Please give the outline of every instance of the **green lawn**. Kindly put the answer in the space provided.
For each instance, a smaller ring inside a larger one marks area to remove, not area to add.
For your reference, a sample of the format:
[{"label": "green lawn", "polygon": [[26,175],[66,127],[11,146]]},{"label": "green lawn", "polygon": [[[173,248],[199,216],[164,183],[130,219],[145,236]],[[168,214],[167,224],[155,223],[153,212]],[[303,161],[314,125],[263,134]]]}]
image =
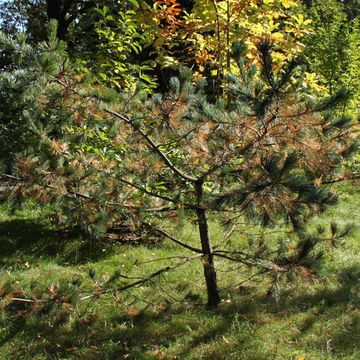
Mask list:
[{"label": "green lawn", "polygon": [[[117,270],[124,274],[131,268],[131,274],[141,275],[175,263],[176,259],[147,262],[151,260],[189,253],[166,241],[156,244],[134,246],[107,242],[95,242],[91,244],[71,234],[65,234],[52,229],[44,219],[49,210],[35,211],[31,205],[10,215],[5,206],[1,207],[0,218],[0,320],[0,359],[244,359],[248,360],[275,359],[360,359],[360,233],[357,228],[344,244],[326,255],[323,268],[315,278],[298,279],[281,287],[277,296],[269,295],[270,280],[259,277],[245,281],[252,273],[242,268],[231,272],[235,265],[223,260],[217,261],[221,291],[224,301],[217,311],[205,310],[204,288],[201,261],[195,260],[131,292],[124,292],[115,297],[105,296],[95,299],[79,299],[79,289],[85,289],[82,298],[95,287],[101,287]],[[360,191],[355,185],[345,189],[338,205],[312,221],[314,225],[328,223],[332,221],[360,223]],[[196,229],[188,225],[179,231],[184,239],[196,239]],[[44,299],[55,298],[51,306],[46,302],[35,303],[15,301],[11,297]],[[220,230],[215,220],[210,227],[215,242],[220,236]]]}]

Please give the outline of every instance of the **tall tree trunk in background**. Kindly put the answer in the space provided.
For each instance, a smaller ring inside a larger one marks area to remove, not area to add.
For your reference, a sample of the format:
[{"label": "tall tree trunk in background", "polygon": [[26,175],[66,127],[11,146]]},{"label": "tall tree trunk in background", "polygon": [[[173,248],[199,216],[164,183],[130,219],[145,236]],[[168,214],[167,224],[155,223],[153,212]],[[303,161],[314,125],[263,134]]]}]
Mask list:
[{"label": "tall tree trunk in background", "polygon": [[46,0],[47,8],[47,15],[49,20],[53,19],[57,20],[58,24],[57,35],[59,39],[64,40],[68,31],[68,27],[75,18],[75,16],[68,13],[71,7],[76,0]]}]

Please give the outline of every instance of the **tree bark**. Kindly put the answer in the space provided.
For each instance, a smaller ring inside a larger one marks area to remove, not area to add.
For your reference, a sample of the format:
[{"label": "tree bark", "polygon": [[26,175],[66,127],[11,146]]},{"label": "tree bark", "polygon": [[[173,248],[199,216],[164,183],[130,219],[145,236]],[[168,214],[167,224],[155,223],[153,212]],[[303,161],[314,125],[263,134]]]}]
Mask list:
[{"label": "tree bark", "polygon": [[46,0],[47,8],[47,15],[49,20],[56,19],[58,23],[57,36],[60,40],[65,40],[70,25],[76,18],[79,12],[74,9],[74,13],[71,14],[71,9],[72,5],[76,3],[76,0],[61,0],[63,1],[55,0]]},{"label": "tree bark", "polygon": [[208,225],[206,213],[206,210],[201,207],[201,204],[203,196],[203,183],[198,181],[195,185],[198,207],[196,211],[197,215],[199,232],[203,254],[202,260],[205,280],[206,280],[207,294],[208,299],[207,306],[211,308],[217,307],[221,300],[218,290],[217,285],[217,279],[216,272],[214,264],[214,257],[212,251],[211,243],[208,229]]}]

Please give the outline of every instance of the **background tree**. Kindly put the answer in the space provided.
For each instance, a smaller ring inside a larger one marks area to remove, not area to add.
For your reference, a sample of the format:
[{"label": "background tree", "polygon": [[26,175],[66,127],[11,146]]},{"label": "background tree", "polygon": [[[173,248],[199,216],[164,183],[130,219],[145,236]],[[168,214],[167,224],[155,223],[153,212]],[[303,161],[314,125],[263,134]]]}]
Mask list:
[{"label": "background tree", "polygon": [[330,1],[324,2],[320,0],[312,1],[308,14],[312,21],[313,32],[307,36],[305,43],[306,45],[304,52],[307,59],[310,71],[317,77],[320,88],[317,89],[319,94],[326,92],[330,94],[342,86],[346,85],[352,93],[351,105],[347,107],[347,111],[354,115],[358,112],[359,94],[358,76],[355,69],[359,69],[358,47],[360,34],[358,26],[358,19],[354,19],[350,21],[344,3],[336,1]]},{"label": "background tree", "polygon": [[[338,3],[343,5],[348,18],[348,20],[354,20],[359,14],[359,10],[360,6],[359,0],[337,0]],[[313,6],[316,1],[312,0],[304,0],[302,1],[307,8],[311,8],[311,6]]]},{"label": "background tree", "polygon": [[343,5],[339,3],[335,0],[324,2],[320,0],[312,2],[311,12],[312,24],[314,28],[314,32],[307,39],[306,53],[308,57],[308,61],[313,72],[320,75],[323,83],[330,95],[340,87],[344,85],[346,72],[348,68],[350,60],[348,50],[350,43],[350,35],[351,29],[346,19],[346,15],[343,11]]},{"label": "background tree", "polygon": [[208,91],[215,94],[222,90],[223,75],[230,72],[236,72],[237,67],[231,56],[231,47],[234,40],[245,39],[249,44],[249,51],[246,55],[253,58],[256,54],[256,42],[266,37],[274,41],[275,47],[279,47],[274,52],[278,62],[285,60],[283,49],[288,56],[292,56],[300,50],[302,37],[306,31],[309,23],[302,14],[296,3],[292,1],[282,1],[278,2],[270,1],[234,1],[230,0],[222,1],[201,0],[195,1],[189,12],[182,8],[182,2],[167,0],[165,1],[156,1],[153,10],[154,16],[153,32],[156,57],[155,61],[163,68],[177,67],[180,63],[194,69],[196,76],[206,75],[209,83]]},{"label": "background tree", "polygon": [[352,91],[353,95],[353,99],[352,104],[350,108],[354,114],[359,114],[360,110],[360,78],[359,74],[360,70],[360,54],[359,50],[360,44],[360,16],[352,24],[351,32],[349,36],[349,46],[347,50],[347,55],[349,59],[349,64],[345,75],[347,87]]},{"label": "background tree", "polygon": [[[47,38],[48,23],[52,18],[58,22],[57,35],[61,40],[66,40],[70,43],[80,41],[80,32],[87,37],[85,33],[81,31],[83,24],[84,17],[88,17],[92,14],[92,9],[96,7],[97,2],[93,1],[69,0],[62,1],[46,0],[16,0],[12,1],[3,1],[0,13],[2,31],[6,31],[13,34],[16,31],[22,31],[27,34],[28,40],[36,42],[46,40]],[[77,29],[74,34],[74,25]]]},{"label": "background tree", "polygon": [[95,25],[95,30],[98,37],[98,43],[96,47],[96,52],[87,57],[87,66],[91,68],[93,72],[97,72],[101,81],[119,90],[134,89],[140,81],[144,86],[150,90],[156,86],[153,76],[152,67],[149,66],[147,59],[142,57],[143,49],[151,44],[152,38],[149,33],[149,27],[142,19],[141,12],[141,8],[144,4],[135,0],[127,3],[105,6],[96,10],[100,16]]},{"label": "background tree", "polygon": [[1,8],[0,7],[1,30],[9,34],[13,34],[19,31],[25,32],[29,41],[34,41],[34,42],[46,39],[46,32],[43,30],[46,29],[47,17],[45,2],[38,0],[31,1],[17,0],[12,1],[2,1]]}]

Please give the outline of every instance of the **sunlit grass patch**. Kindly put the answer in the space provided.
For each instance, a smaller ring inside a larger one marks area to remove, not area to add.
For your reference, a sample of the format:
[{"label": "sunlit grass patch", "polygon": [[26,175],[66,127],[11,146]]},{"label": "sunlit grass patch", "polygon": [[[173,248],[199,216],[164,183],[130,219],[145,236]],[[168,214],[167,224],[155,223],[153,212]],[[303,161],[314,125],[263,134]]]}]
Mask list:
[{"label": "sunlit grass patch", "polygon": [[[38,212],[27,210],[12,215],[2,211],[0,228],[7,229],[0,234],[1,260],[2,265],[0,287],[2,291],[0,327],[0,359],[186,359],[307,359],[360,359],[360,270],[358,229],[341,245],[325,255],[323,269],[314,277],[292,279],[290,283],[283,282],[276,297],[270,290],[272,281],[259,276],[249,279],[256,272],[230,263],[222,258],[217,263],[220,290],[224,300],[216,311],[205,310],[204,286],[201,261],[197,259],[131,291],[85,299],[96,286],[102,287],[115,272],[135,277],[145,275],[178,261],[173,255],[194,255],[165,240],[155,245],[122,245],[112,242],[99,242],[93,245],[77,236],[58,241],[56,230],[48,227]],[[336,209],[312,220],[314,229],[320,223],[324,225],[334,220],[345,223],[349,221],[356,222],[359,216],[358,207],[360,195],[356,189],[343,195]],[[5,305],[3,296],[8,289],[15,296],[31,300],[41,300],[37,306],[15,301],[10,307]],[[197,234],[192,225],[187,225],[178,232],[183,239],[197,245]],[[215,243],[221,240],[222,234],[218,221],[212,221],[210,229]],[[231,247],[235,246],[238,234],[234,233]],[[126,280],[118,278],[119,286]]]}]

